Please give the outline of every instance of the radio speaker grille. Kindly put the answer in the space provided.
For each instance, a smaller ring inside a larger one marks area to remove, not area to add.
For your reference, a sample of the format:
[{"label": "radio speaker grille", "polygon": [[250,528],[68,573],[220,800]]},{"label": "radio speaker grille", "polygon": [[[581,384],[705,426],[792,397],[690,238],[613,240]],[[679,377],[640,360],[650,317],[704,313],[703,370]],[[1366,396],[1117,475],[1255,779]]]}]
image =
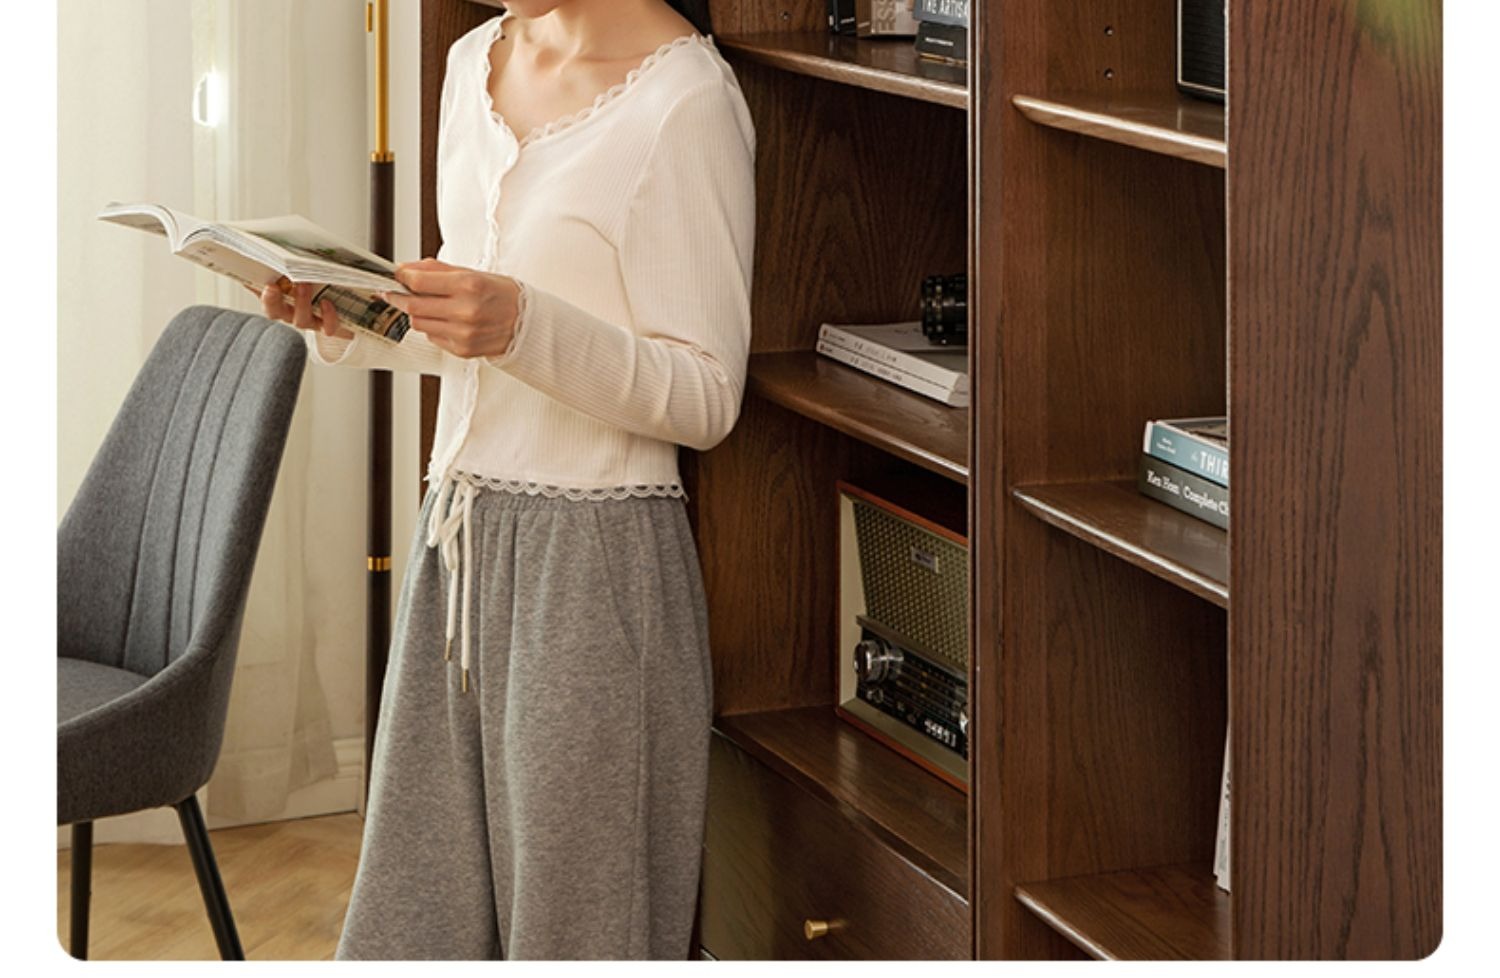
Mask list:
[{"label": "radio speaker grille", "polygon": [[894,514],[856,498],[852,500],[867,615],[919,646],[918,650],[942,657],[962,672],[967,670],[968,564],[966,548]]}]

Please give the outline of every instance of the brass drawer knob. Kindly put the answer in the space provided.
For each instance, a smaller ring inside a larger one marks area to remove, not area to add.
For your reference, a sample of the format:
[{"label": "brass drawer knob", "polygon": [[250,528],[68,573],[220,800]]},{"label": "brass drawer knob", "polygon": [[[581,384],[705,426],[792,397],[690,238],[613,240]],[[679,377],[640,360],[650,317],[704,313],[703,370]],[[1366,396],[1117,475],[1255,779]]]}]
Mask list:
[{"label": "brass drawer knob", "polygon": [[813,940],[824,936],[829,932],[830,928],[829,922],[825,920],[820,920],[806,919],[804,922],[804,932],[807,940]]}]

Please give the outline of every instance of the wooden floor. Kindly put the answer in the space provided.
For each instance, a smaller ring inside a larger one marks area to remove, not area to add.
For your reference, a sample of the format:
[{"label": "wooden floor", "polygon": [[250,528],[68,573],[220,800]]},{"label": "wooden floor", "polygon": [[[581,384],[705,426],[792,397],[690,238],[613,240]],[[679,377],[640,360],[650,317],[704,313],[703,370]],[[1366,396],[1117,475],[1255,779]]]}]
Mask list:
[{"label": "wooden floor", "polygon": [[[363,820],[355,813],[215,830],[210,835],[247,959],[256,960],[327,960],[334,955],[357,865]],[[94,846],[90,959],[139,960],[218,959],[217,949],[185,845],[107,844]],[[71,851],[58,851],[58,935],[65,949],[69,927]]]}]

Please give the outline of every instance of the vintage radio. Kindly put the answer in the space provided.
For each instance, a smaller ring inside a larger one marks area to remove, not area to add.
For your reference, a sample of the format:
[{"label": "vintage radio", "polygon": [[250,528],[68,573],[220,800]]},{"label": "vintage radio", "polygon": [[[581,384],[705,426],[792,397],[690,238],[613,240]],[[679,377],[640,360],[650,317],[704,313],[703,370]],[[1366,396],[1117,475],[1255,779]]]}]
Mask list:
[{"label": "vintage radio", "polygon": [[968,557],[962,495],[945,508],[930,495],[893,493],[894,486],[882,486],[878,493],[840,481],[840,626],[839,715],[961,789],[967,790]]},{"label": "vintage radio", "polygon": [[1177,67],[1177,87],[1185,93],[1222,102],[1226,100],[1226,0],[1178,0],[1177,33],[1178,46]]}]

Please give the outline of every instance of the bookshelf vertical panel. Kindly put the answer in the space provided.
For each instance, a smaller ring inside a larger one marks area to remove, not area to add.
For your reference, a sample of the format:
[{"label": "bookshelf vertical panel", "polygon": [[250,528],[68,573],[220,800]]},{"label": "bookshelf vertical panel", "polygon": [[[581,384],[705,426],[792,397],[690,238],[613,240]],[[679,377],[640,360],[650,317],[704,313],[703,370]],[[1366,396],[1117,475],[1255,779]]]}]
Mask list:
[{"label": "bookshelf vertical panel", "polygon": [[1232,0],[1228,85],[1254,97],[1235,101],[1229,119],[1231,410],[1235,510],[1231,526],[1231,688],[1233,692],[1233,945],[1238,958],[1419,958],[1433,950],[1441,937],[1441,16],[1437,2],[1353,7],[1294,0],[1274,5]]},{"label": "bookshelf vertical panel", "polygon": [[[1012,917],[1005,885],[999,799],[1001,778],[999,717],[1003,691],[998,652],[1002,598],[999,575],[993,572],[1002,552],[999,515],[1006,499],[997,414],[1001,377],[998,340],[1002,227],[999,204],[998,167],[1004,134],[999,123],[1002,96],[998,85],[1000,4],[971,4],[967,168],[969,190],[967,275],[969,284],[968,314],[971,400],[969,426],[970,665],[969,669],[970,741],[968,814],[973,958],[997,957],[1001,917]],[[1066,942],[1051,934],[1050,948],[1061,954]]]}]

